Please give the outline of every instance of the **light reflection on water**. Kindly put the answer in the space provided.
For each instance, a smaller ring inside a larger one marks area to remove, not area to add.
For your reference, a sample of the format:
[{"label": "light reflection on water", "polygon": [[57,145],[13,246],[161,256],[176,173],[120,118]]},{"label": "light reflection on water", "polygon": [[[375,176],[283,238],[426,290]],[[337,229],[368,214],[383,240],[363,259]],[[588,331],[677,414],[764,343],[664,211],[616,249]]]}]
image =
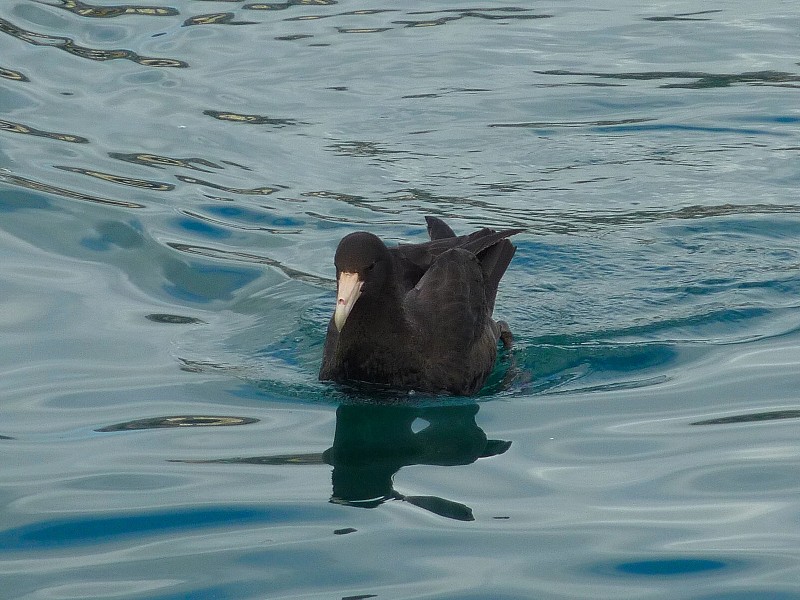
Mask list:
[{"label": "light reflection on water", "polygon": [[[251,3],[178,0],[168,6],[15,0],[0,5],[0,371],[0,440],[5,466],[0,475],[0,571],[8,598],[397,598],[798,597],[797,368],[800,363],[797,174],[797,16],[780,3],[713,7],[604,4],[591,7],[413,4],[376,8],[343,1]],[[481,394],[468,402],[331,386],[316,382],[324,330],[332,305],[332,253],[339,238],[355,229],[370,229],[392,243],[424,239],[424,214],[445,218],[458,233],[482,226],[526,228],[498,296],[497,315],[510,322],[517,340]]]}]

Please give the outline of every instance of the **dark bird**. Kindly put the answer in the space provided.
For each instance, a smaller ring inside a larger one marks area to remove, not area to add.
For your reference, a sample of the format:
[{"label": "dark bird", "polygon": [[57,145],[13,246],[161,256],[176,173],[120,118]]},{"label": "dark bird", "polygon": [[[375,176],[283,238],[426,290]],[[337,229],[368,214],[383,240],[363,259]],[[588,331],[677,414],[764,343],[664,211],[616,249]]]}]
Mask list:
[{"label": "dark bird", "polygon": [[486,228],[463,236],[456,236],[447,224],[435,217],[426,217],[431,241],[388,248],[377,236],[367,232],[351,233],[342,239],[336,251],[337,303],[328,327],[319,379],[340,382],[368,382],[400,389],[468,396],[479,391],[495,364],[498,341],[509,347],[513,338],[506,322],[491,319],[498,285],[517,249],[507,238],[523,230],[517,228],[498,231]]}]

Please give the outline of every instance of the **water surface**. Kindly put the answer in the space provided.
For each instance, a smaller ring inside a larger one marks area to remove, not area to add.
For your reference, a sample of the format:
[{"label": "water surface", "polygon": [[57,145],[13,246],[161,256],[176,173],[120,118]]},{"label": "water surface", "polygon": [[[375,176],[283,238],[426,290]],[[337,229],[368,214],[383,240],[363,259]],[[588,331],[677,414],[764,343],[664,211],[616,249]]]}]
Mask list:
[{"label": "water surface", "polygon": [[[799,368],[800,362],[800,205],[797,200],[800,125],[797,38],[800,16],[788,3],[599,2],[540,4],[397,2],[389,5],[327,0],[267,3],[179,0],[164,4],[11,0],[0,5],[0,445],[0,576],[4,597],[34,599],[327,598],[800,598]],[[358,393],[316,382],[325,327],[333,302],[333,250],[343,234],[365,228],[394,243],[425,239],[424,215],[442,216],[460,233],[482,226],[526,228],[498,296],[496,314],[509,322],[517,340],[484,391],[473,400]]]}]

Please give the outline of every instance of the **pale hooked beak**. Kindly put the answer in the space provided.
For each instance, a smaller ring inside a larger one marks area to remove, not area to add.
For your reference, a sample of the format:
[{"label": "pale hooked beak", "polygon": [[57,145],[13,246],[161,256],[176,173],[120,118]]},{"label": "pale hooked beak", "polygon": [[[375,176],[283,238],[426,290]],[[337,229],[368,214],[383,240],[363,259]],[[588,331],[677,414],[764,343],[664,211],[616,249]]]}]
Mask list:
[{"label": "pale hooked beak", "polygon": [[359,280],[357,273],[341,272],[339,276],[337,295],[337,302],[334,313],[334,322],[338,331],[341,332],[346,320],[359,296],[360,298],[363,281]]}]

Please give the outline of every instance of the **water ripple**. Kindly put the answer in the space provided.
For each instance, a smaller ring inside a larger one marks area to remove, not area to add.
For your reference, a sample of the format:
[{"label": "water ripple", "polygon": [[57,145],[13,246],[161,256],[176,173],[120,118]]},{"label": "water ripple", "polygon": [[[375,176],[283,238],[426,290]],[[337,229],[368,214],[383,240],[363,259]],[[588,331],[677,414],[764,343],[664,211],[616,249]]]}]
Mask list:
[{"label": "water ripple", "polygon": [[120,59],[128,60],[144,66],[162,68],[162,67],[185,68],[189,66],[185,61],[169,58],[158,58],[143,56],[126,49],[119,49],[105,50],[78,45],[70,37],[43,34],[30,31],[16,25],[5,19],[0,18],[0,32],[4,33],[32,45],[56,48],[78,57],[96,61],[104,61]]},{"label": "water ripple", "polygon": [[59,196],[70,199],[75,199],[100,204],[119,207],[136,209],[145,208],[144,205],[134,202],[100,197],[68,189],[55,186],[23,177],[11,174],[5,174],[0,172],[0,181],[10,183],[16,186]]},{"label": "water ripple", "polygon": [[800,410],[792,409],[785,410],[749,413],[704,420],[691,423],[693,425],[717,425],[736,424],[762,422],[783,419],[791,419],[800,418]]},{"label": "water ripple", "polygon": [[612,73],[571,71],[565,70],[536,71],[542,75],[581,77],[592,77],[608,79],[643,81],[670,79],[691,79],[691,82],[662,84],[660,88],[700,89],[726,87],[738,84],[761,85],[767,86],[800,83],[800,74],[788,72],[770,71],[763,71],[747,72],[736,74],[672,71]]},{"label": "water ripple", "polygon": [[183,26],[209,25],[254,25],[258,22],[235,20],[235,13],[229,12],[225,12],[223,13],[211,13],[194,16],[184,21]]},{"label": "water ripple", "polygon": [[0,546],[4,554],[38,551],[44,549],[58,549],[86,545],[98,545],[113,544],[127,538],[140,539],[144,537],[174,535],[178,533],[233,526],[256,526],[278,522],[307,521],[314,518],[312,511],[289,507],[264,509],[252,507],[222,506],[215,507],[153,511],[120,516],[90,515],[78,518],[55,519],[15,528],[0,530]]},{"label": "water ripple", "polygon": [[77,0],[55,0],[58,4],[50,5],[68,11],[82,17],[93,18],[110,18],[128,15],[157,16],[174,16],[180,14],[177,9],[169,7],[126,5],[102,6],[94,5]]},{"label": "water ripple", "polygon": [[90,141],[86,138],[70,134],[58,133],[40,130],[29,126],[4,120],[0,120],[0,131],[29,135],[73,143],[85,144]]}]

